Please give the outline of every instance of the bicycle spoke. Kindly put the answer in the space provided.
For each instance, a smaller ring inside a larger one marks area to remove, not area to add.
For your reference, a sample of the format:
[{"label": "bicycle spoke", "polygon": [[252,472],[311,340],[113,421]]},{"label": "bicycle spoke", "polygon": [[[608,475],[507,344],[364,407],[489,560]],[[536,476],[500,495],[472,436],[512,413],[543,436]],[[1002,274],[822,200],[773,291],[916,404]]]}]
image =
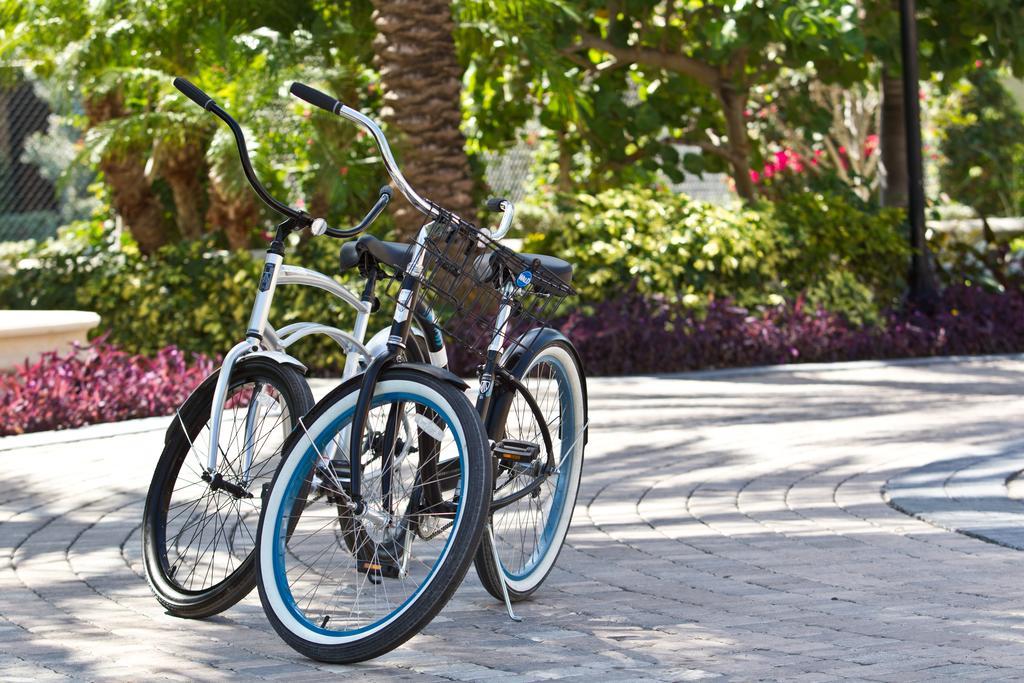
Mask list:
[{"label": "bicycle spoke", "polygon": [[[190,441],[180,463],[177,478],[169,494],[164,516],[166,533],[165,552],[172,581],[186,590],[205,590],[229,577],[256,545],[255,532],[260,504],[258,499],[239,497],[227,490],[215,490],[211,487],[212,475],[206,473],[205,453],[199,447],[205,432],[209,442],[210,424],[209,420]],[[222,422],[217,474],[227,483],[245,487],[257,495],[273,473],[280,458],[280,450],[291,422],[291,417],[279,391],[265,382],[251,382],[232,387],[225,401],[225,408],[220,418]],[[247,451],[252,457],[247,478],[243,480]],[[177,418],[181,427],[186,429],[180,413]]]},{"label": "bicycle spoke", "polygon": [[[285,517],[294,528],[283,545],[287,583],[295,604],[313,624],[328,623],[332,629],[350,630],[370,624],[401,606],[429,574],[445,546],[450,529],[445,528],[446,520],[430,522],[431,515],[421,515],[414,504],[426,487],[447,485],[437,463],[450,460],[458,453],[447,429],[430,436],[420,430],[417,419],[437,419],[433,412],[413,402],[403,402],[375,406],[368,416],[363,452],[358,455],[362,466],[362,497],[367,510],[356,516],[341,501],[348,500],[344,485],[321,478],[318,490],[309,494],[325,504],[312,504],[305,500],[300,513]],[[311,480],[322,458],[315,445],[303,472],[293,474]],[[426,539],[414,530],[419,523],[433,523],[439,533]],[[394,434],[393,456],[384,457],[388,447],[386,433]],[[437,449],[430,444],[439,433],[443,440]],[[297,501],[285,501],[283,505],[297,507]],[[452,489],[445,494],[450,505]],[[332,496],[340,502],[332,503],[326,500]],[[342,434],[347,425],[335,428]]]}]

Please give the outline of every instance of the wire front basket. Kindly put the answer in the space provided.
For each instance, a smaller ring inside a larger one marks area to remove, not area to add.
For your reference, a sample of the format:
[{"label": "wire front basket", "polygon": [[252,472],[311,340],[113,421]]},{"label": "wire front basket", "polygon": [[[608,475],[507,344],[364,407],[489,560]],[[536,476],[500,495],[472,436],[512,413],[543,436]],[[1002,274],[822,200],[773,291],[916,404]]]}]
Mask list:
[{"label": "wire front basket", "polygon": [[[519,254],[501,245],[471,224],[444,210],[440,210],[440,216],[431,222],[425,241],[424,267],[419,277],[421,285],[417,310],[430,310],[436,322],[459,346],[483,357],[494,339],[499,350],[516,343],[529,329],[548,326],[561,311],[566,298],[575,294],[574,289],[534,257]],[[501,304],[507,300],[513,305],[504,333],[495,340],[495,323]]]}]

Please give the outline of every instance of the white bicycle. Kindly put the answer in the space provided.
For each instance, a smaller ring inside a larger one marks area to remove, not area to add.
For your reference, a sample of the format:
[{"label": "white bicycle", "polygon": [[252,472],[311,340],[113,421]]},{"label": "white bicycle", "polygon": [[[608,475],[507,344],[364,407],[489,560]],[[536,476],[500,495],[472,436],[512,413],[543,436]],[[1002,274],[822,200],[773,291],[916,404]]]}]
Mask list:
[{"label": "white bicycle", "polygon": [[[375,306],[373,273],[359,296],[323,273],[283,263],[287,235],[308,228],[315,234],[344,239],[361,234],[386,207],[393,193],[388,185],[381,189],[379,199],[357,226],[347,230],[330,229],[324,220],[288,206],[271,197],[253,172],[242,131],[237,122],[202,91],[180,77],[173,83],[183,94],[227,123],[234,135],[244,173],[259,197],[283,218],[267,252],[244,339],[227,352],[220,368],[202,382],[176,412],[167,431],[164,446],[149,489],[143,517],[143,548],[145,572],[156,598],[173,615],[189,618],[207,617],[229,608],[255,587],[256,571],[253,555],[257,525],[264,495],[281,460],[281,447],[300,417],[313,407],[313,397],[304,376],[305,366],[287,351],[296,341],[314,334],[328,335],[348,354],[342,377],[350,378],[365,368],[373,356],[385,350],[389,332],[386,328],[364,344],[369,318]],[[281,285],[313,286],[355,310],[354,328],[349,332],[320,322],[297,322],[276,330],[268,320],[275,291]],[[420,327],[404,354],[408,360],[446,365],[446,357],[428,352]]]}]

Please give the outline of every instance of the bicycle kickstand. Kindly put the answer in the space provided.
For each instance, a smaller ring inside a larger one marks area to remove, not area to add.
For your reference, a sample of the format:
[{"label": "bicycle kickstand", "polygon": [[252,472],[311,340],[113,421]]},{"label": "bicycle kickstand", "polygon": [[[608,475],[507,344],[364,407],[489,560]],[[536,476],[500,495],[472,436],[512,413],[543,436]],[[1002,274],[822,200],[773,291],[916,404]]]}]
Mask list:
[{"label": "bicycle kickstand", "polygon": [[[505,604],[508,615],[511,620],[515,622],[521,622],[522,618],[518,616],[514,613],[506,582],[502,576],[500,580]],[[488,521],[487,528],[487,532],[489,539],[495,564],[499,574],[501,573],[501,565],[492,523]]]}]

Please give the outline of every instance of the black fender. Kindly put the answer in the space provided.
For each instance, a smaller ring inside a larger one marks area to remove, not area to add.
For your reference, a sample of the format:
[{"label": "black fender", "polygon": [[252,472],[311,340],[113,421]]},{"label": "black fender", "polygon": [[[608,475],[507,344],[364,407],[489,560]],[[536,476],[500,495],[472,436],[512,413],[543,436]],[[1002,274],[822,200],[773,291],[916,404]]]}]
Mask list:
[{"label": "black fender", "polygon": [[[522,379],[532,359],[541,348],[553,342],[562,342],[570,352],[579,367],[584,407],[584,444],[589,442],[589,407],[587,383],[584,365],[576,348],[564,334],[555,328],[545,327],[533,329],[523,334],[505,351],[500,361],[501,368],[517,379]],[[499,440],[502,436],[497,430],[504,424],[515,391],[496,389],[486,427],[489,437],[494,440]]]},{"label": "black fender", "polygon": [[[391,362],[382,370],[398,368],[426,374],[457,387],[464,392],[470,387],[467,382],[446,368],[442,368],[424,363],[399,363]],[[318,403],[326,401],[327,396],[347,392],[352,385],[362,385],[365,379],[365,371],[361,371],[346,380],[334,388]]]},{"label": "black fender", "polygon": [[[292,366],[304,375],[307,369],[301,362],[286,353],[262,350],[243,355],[236,360],[233,366],[237,368],[246,363],[257,362],[261,358],[276,364]],[[189,408],[193,397],[200,395],[204,392],[212,390],[211,385],[215,385],[223,367],[218,367],[208,375],[192,390],[187,398],[177,407],[176,411]],[[181,420],[177,411],[172,417],[172,420],[165,433],[164,444],[168,444],[172,436],[180,431],[184,431]],[[191,439],[195,438],[196,434],[186,434],[187,438]]]}]

